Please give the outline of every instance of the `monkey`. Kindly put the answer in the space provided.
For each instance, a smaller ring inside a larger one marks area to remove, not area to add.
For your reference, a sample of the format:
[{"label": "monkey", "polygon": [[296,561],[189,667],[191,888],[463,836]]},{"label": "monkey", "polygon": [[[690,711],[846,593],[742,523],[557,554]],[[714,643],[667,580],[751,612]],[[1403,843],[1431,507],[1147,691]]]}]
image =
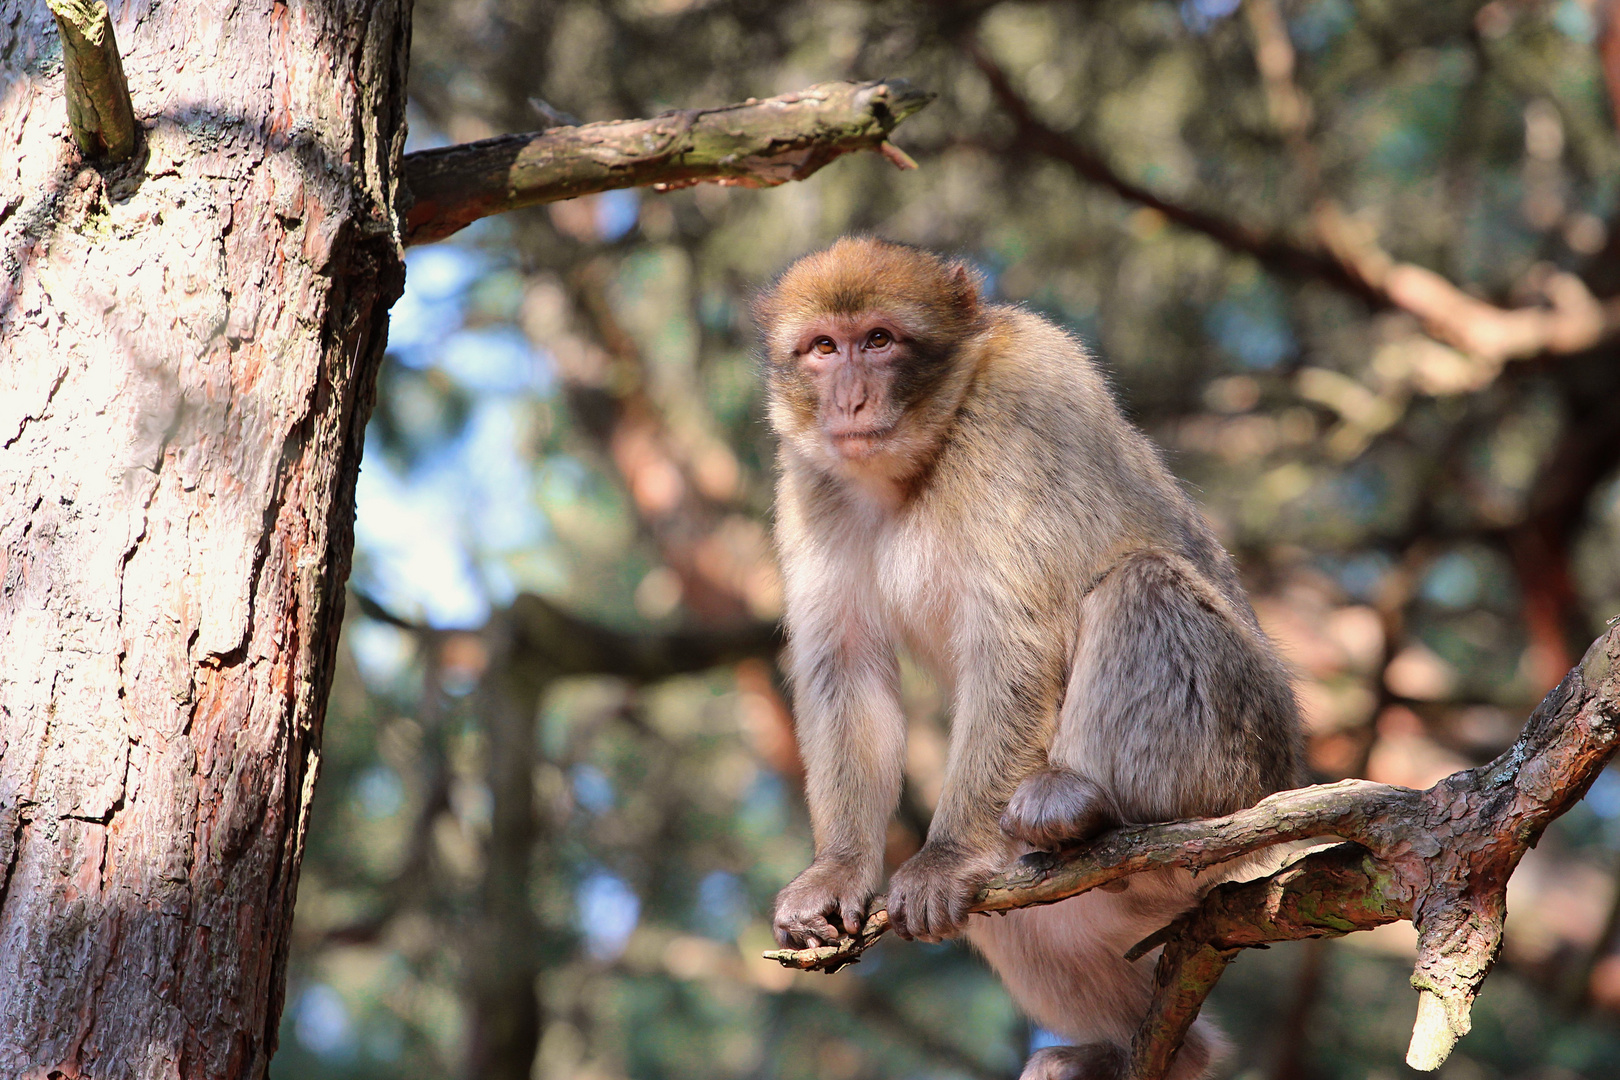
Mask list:
[{"label": "monkey", "polygon": [[[991,302],[968,264],[880,238],[847,237],[794,263],[756,299],[768,420],[777,440],[776,544],[783,572],[787,657],[815,849],[812,863],[778,893],[773,930],[784,947],[811,947],[857,933],[882,882],[887,823],[900,798],[906,735],[897,656],[902,648],[937,677],[952,703],[943,787],[924,843],[887,881],[890,927],[903,938],[936,941],[964,933],[1029,1017],[1072,1044],[1041,1049],[1026,1062],[1020,1080],[1119,1080],[1151,995],[1152,956],[1129,964],[1123,954],[1197,901],[1201,891],[1187,871],[1159,870],[1052,905],[968,920],[977,888],[1021,855],[1080,842],[1114,826],[1227,813],[1298,782],[1299,722],[1290,672],[1257,621],[1229,555],[1146,436],[1126,419],[1100,367],[1073,336],[1023,307]],[[1201,1018],[1179,1050],[1171,1080],[1204,1078],[1225,1048],[1217,1027]]]}]

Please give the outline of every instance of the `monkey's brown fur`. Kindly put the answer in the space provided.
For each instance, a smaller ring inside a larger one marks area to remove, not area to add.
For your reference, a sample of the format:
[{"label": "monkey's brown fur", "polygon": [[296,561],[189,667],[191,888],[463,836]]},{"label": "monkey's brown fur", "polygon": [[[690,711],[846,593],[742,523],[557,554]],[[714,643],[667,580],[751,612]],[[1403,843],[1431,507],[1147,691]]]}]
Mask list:
[{"label": "monkey's brown fur", "polygon": [[[1192,902],[1198,887],[1179,871],[1133,877],[1128,888],[969,923],[966,910],[978,885],[1021,852],[1084,838],[1121,821],[1152,821],[1229,812],[1296,781],[1298,724],[1290,677],[1257,623],[1227,555],[1144,436],[1123,418],[1100,372],[1078,343],[1047,321],[1016,307],[985,303],[971,270],[915,248],[859,237],[797,261],[755,305],[766,340],[770,419],[780,439],[777,538],[785,575],[790,667],[817,857],[778,897],[775,929],[781,943],[799,948],[855,932],[881,880],[886,823],[899,798],[905,738],[895,651],[903,646],[934,671],[953,696],[952,736],[941,797],[925,846],[890,877],[887,909],[899,934],[933,941],[965,930],[1030,1016],[1078,1045],[1039,1051],[1025,1067],[1024,1080],[1115,1080],[1148,1001],[1151,959],[1128,965],[1123,952]],[[1206,1074],[1220,1036],[1202,1020],[1182,1049],[1171,1077],[1187,1080]]]}]

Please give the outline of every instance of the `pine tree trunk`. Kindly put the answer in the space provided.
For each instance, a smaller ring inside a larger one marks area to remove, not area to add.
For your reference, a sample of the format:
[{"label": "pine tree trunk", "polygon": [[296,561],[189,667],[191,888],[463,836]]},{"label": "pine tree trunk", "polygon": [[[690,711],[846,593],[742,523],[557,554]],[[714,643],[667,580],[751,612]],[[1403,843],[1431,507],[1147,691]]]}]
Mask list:
[{"label": "pine tree trunk", "polygon": [[354,483],[390,306],[403,282],[392,207],[403,132],[407,0],[114,0],[117,39],[145,144],[128,164],[101,170],[83,163],[68,132],[57,30],[40,0],[0,0],[0,1076],[231,1079],[265,1074],[281,1009],[293,900],[351,549]]}]

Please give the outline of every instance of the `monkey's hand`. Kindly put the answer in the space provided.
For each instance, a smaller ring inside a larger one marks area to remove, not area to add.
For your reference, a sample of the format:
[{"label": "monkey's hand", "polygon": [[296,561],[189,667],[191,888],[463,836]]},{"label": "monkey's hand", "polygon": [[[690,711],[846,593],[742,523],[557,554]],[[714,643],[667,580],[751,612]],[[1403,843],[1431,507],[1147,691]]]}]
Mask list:
[{"label": "monkey's hand", "polygon": [[776,900],[773,929],[777,942],[785,948],[810,948],[833,943],[846,934],[853,936],[861,932],[874,888],[867,884],[871,877],[852,864],[818,859],[780,891]]},{"label": "monkey's hand", "polygon": [[1098,784],[1068,769],[1050,766],[1027,776],[1016,790],[1000,819],[1000,827],[1010,837],[1039,850],[1050,851],[1089,839],[1119,824],[1120,817],[1106,791]]},{"label": "monkey's hand", "polygon": [[963,927],[981,885],[1002,868],[1004,852],[999,849],[977,852],[955,843],[931,840],[891,876],[888,888],[887,910],[892,929],[906,940],[917,939],[933,942],[954,935]]}]

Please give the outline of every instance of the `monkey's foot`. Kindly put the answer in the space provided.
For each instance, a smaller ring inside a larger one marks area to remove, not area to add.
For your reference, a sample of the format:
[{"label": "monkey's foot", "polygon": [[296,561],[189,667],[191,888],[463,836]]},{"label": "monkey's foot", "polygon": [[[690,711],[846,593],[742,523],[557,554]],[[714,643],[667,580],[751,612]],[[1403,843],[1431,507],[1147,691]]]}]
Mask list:
[{"label": "monkey's foot", "polygon": [[1122,1080],[1126,1072],[1127,1054],[1124,1048],[1114,1044],[1098,1042],[1079,1046],[1060,1046],[1043,1048],[1028,1058],[1018,1080]]},{"label": "monkey's foot", "polygon": [[1119,823],[1119,818],[1108,795],[1100,785],[1068,769],[1050,766],[1026,777],[1015,792],[1000,819],[1000,827],[1010,837],[1041,850],[1050,850],[1089,839]]}]

